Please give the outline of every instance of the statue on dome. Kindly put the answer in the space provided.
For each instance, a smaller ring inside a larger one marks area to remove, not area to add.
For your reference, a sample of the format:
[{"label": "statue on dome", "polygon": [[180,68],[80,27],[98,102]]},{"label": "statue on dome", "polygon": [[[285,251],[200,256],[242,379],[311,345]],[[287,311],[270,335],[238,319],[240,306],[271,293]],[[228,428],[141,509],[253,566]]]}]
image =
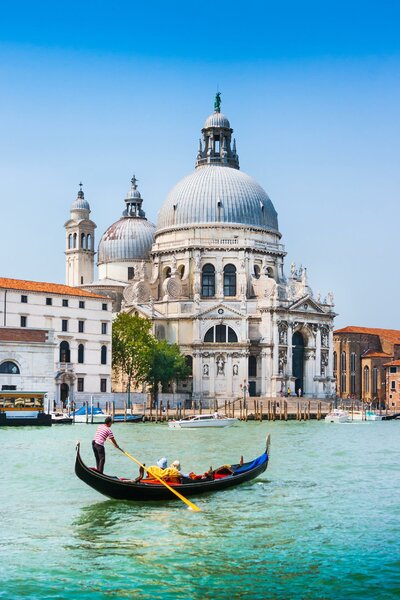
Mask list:
[{"label": "statue on dome", "polygon": [[221,102],[221,92],[217,92],[216,95],[214,104],[214,108],[215,112],[220,112]]}]

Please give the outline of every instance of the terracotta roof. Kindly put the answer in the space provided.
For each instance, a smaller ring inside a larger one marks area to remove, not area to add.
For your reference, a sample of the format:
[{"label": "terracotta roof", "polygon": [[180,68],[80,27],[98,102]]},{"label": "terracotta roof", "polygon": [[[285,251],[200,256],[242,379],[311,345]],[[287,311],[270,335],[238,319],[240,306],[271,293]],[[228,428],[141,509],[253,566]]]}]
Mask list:
[{"label": "terracotta roof", "polygon": [[383,366],[400,366],[400,360],[394,360],[396,361],[389,362],[384,364]]},{"label": "terracotta roof", "polygon": [[393,343],[400,343],[400,330],[385,329],[375,328],[359,327],[355,326],[347,326],[347,327],[340,329],[334,331],[334,334],[343,333],[368,334],[377,336]]},{"label": "terracotta roof", "polygon": [[7,278],[0,278],[0,288],[34,292],[40,292],[52,294],[96,298],[103,298],[109,300],[111,299],[106,296],[102,296],[85,290],[84,289],[60,284],[22,280]]},{"label": "terracotta roof", "polygon": [[384,352],[373,350],[372,349],[364,352],[362,355],[363,359],[365,357],[384,357],[384,358],[392,356],[389,354]]}]

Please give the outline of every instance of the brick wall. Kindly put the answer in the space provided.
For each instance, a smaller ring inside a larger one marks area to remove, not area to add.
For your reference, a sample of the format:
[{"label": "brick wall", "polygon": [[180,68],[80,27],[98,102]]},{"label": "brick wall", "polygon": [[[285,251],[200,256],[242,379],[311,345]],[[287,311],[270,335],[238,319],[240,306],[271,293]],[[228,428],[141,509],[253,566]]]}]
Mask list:
[{"label": "brick wall", "polygon": [[48,337],[48,331],[44,330],[39,330],[24,328],[4,328],[0,327],[0,341],[23,342],[37,342],[42,343],[47,341]]}]

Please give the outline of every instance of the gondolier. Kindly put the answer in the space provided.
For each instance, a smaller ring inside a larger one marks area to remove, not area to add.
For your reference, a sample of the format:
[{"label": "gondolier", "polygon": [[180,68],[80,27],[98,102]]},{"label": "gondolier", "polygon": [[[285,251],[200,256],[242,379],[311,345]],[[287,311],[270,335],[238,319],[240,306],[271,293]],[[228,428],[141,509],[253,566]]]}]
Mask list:
[{"label": "gondolier", "polygon": [[109,415],[105,420],[103,424],[98,426],[93,440],[92,445],[93,450],[96,460],[96,468],[98,472],[103,473],[105,461],[105,449],[104,445],[107,439],[109,438],[116,448],[120,449],[116,441],[113,433],[111,429],[112,419]]}]

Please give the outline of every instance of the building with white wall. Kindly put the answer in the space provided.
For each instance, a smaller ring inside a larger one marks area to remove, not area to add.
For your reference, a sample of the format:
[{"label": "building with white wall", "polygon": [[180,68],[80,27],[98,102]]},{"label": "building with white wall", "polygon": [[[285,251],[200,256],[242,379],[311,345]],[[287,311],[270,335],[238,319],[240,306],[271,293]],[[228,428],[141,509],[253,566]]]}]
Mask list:
[{"label": "building with white wall", "polygon": [[46,391],[50,401],[64,402],[68,399],[78,401],[80,394],[103,395],[111,391],[111,336],[112,302],[109,297],[101,296],[79,288],[59,284],[0,278],[0,389],[14,389],[24,391]]}]

